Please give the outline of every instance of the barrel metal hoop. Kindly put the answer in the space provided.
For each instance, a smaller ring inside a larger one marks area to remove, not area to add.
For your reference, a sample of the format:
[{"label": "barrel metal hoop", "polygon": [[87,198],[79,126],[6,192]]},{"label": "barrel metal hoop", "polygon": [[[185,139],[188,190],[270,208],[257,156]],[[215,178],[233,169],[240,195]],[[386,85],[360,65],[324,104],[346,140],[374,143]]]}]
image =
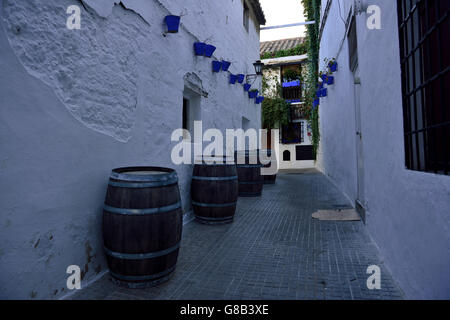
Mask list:
[{"label": "barrel metal hoop", "polygon": [[220,177],[212,177],[196,176],[192,176],[192,179],[196,180],[207,181],[224,181],[237,180],[238,178],[238,176],[234,176]]},{"label": "barrel metal hoop", "polygon": [[234,218],[234,216],[229,216],[216,218],[212,217],[206,217],[195,215],[196,218],[203,220],[210,221],[214,221],[229,220]]},{"label": "barrel metal hoop", "polygon": [[237,204],[237,202],[226,203],[222,204],[202,203],[193,201],[192,201],[192,204],[196,206],[205,207],[226,207],[233,206]]},{"label": "barrel metal hoop", "polygon": [[141,215],[154,214],[167,212],[172,211],[176,209],[181,208],[181,203],[179,200],[178,202],[167,206],[155,208],[141,209],[140,209],[118,208],[109,206],[105,204],[104,206],[104,210],[108,212],[113,213],[127,215]]},{"label": "barrel metal hoop", "polygon": [[130,281],[140,281],[151,280],[159,278],[165,276],[169,274],[175,270],[176,264],[168,269],[162,272],[150,275],[135,276],[131,275],[123,275],[110,271],[110,274],[114,277],[121,280]]},{"label": "barrel metal hoop", "polygon": [[116,181],[112,181],[110,180],[108,184],[111,186],[115,187],[128,188],[140,188],[159,187],[178,183],[178,179],[177,177],[173,177],[170,179],[151,182],[136,182]]},{"label": "barrel metal hoop", "polygon": [[256,184],[262,184],[263,182],[263,180],[259,180],[261,181],[239,181],[239,184],[247,185]]},{"label": "barrel metal hoop", "polygon": [[124,173],[111,172],[110,177],[110,178],[123,181],[132,181],[153,182],[163,182],[171,180],[178,180],[177,173],[175,172],[168,172],[164,174],[152,175],[135,175]]},{"label": "barrel metal hoop", "polygon": [[147,253],[126,253],[114,252],[104,247],[106,254],[115,258],[129,260],[139,260],[156,258],[162,256],[166,255],[180,248],[180,243],[179,241],[176,245],[167,249],[155,252]]}]

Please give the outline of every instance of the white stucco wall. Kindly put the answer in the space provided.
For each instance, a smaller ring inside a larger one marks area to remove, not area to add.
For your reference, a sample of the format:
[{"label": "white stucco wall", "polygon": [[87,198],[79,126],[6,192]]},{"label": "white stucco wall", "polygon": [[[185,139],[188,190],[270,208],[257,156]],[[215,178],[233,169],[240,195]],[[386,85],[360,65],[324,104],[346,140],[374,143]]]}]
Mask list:
[{"label": "white stucco wall", "polygon": [[[243,116],[249,120],[248,127],[260,128],[260,106],[249,100],[241,85],[228,85],[228,73],[212,74],[211,59],[193,56],[193,42],[206,40],[217,47],[214,57],[233,61],[229,71],[236,73],[254,73],[253,62],[259,58],[259,29],[253,14],[248,34],[242,23],[242,0],[217,1],[197,0],[172,1],[166,0],[122,0],[124,7],[115,4],[113,0],[94,1],[58,0],[1,0],[0,5],[0,234],[0,298],[59,298],[68,294],[66,267],[72,264],[79,265],[83,271],[82,286],[106,270],[101,237],[101,213],[110,170],[115,167],[133,165],[150,165],[171,167],[177,170],[185,213],[190,210],[190,180],[192,165],[172,165],[170,153],[176,142],[170,142],[171,132],[182,126],[182,102],[185,79],[189,79],[207,94],[200,103],[204,130],[211,128],[241,128]],[[164,15],[184,13],[180,33],[164,35]],[[81,30],[67,30],[66,25],[68,5],[79,5],[81,9]],[[253,85],[260,89],[260,80]]]},{"label": "white stucco wall", "polygon": [[[450,263],[450,177],[406,170],[404,155],[401,83],[396,0],[377,0],[369,2],[381,7],[382,30],[370,30],[366,28],[366,20],[368,16],[364,13],[357,16],[358,54],[361,83],[361,115],[362,133],[367,219],[366,225],[384,257],[384,261],[408,298],[450,298],[450,275],[447,270]],[[347,18],[352,1],[333,1],[324,30],[321,42],[320,59],[336,57],[339,64],[339,70],[335,75],[335,84],[328,87],[328,97],[321,99],[320,114],[321,140],[317,166],[353,201],[357,198],[355,112],[353,93],[353,76],[349,69],[347,40],[343,43],[342,50],[337,54],[344,35],[344,24],[339,15],[338,3],[341,3],[342,18]]]}]

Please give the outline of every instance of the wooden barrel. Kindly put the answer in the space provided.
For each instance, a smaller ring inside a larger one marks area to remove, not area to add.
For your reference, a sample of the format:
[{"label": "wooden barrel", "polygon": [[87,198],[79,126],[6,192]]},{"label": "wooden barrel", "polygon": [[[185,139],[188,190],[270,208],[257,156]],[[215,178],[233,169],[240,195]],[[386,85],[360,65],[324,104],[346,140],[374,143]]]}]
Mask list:
[{"label": "wooden barrel", "polygon": [[107,191],[103,213],[103,234],[104,246],[110,273],[117,284],[133,288],[153,286],[168,280],[176,265],[182,232],[182,212],[180,195],[178,185],[178,178],[174,169],[155,167],[129,167],[114,169],[111,174]]},{"label": "wooden barrel", "polygon": [[[265,184],[275,184],[276,180],[276,174],[272,174],[274,175],[263,175],[264,183]],[[275,158],[271,160],[266,164],[263,166],[266,168],[270,167],[274,168],[278,168],[278,164],[276,158]],[[270,157],[268,158],[272,157],[272,150],[270,149],[266,150],[262,150],[265,156]]]},{"label": "wooden barrel", "polygon": [[232,222],[235,214],[238,195],[238,179],[236,166],[232,158],[220,157],[208,157],[196,162],[194,166],[191,188],[191,193],[193,210],[197,221],[206,224],[223,224]]},{"label": "wooden barrel", "polygon": [[259,154],[259,150],[248,150],[244,151],[239,151],[235,152],[235,158],[238,175],[239,196],[246,197],[252,197],[261,196],[262,192],[264,179],[261,173],[262,164],[260,160]]}]

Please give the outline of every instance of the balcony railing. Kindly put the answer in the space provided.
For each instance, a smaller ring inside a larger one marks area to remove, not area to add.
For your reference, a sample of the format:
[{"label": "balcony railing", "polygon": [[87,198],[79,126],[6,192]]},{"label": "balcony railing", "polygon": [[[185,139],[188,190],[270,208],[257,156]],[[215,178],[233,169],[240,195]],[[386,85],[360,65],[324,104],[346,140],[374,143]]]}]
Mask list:
[{"label": "balcony railing", "polygon": [[289,102],[300,102],[301,100],[301,86],[293,86],[291,87],[283,87],[282,90],[283,99],[287,100]]}]

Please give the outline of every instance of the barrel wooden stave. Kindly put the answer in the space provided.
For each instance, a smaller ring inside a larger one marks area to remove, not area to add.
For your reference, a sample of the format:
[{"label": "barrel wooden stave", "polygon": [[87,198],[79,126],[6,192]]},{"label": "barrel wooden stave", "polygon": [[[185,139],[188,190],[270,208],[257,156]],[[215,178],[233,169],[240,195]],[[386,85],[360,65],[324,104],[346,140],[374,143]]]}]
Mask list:
[{"label": "barrel wooden stave", "polygon": [[232,221],[235,213],[238,194],[237,173],[235,164],[196,164],[194,167],[192,183],[191,184],[191,192],[193,208],[197,221],[208,224],[217,224],[228,223]]},{"label": "barrel wooden stave", "polygon": [[239,196],[246,197],[253,197],[262,195],[263,186],[264,182],[264,178],[261,174],[261,169],[263,165],[259,154],[259,150],[248,150],[244,151],[235,151],[235,157],[238,175],[239,191]]}]

